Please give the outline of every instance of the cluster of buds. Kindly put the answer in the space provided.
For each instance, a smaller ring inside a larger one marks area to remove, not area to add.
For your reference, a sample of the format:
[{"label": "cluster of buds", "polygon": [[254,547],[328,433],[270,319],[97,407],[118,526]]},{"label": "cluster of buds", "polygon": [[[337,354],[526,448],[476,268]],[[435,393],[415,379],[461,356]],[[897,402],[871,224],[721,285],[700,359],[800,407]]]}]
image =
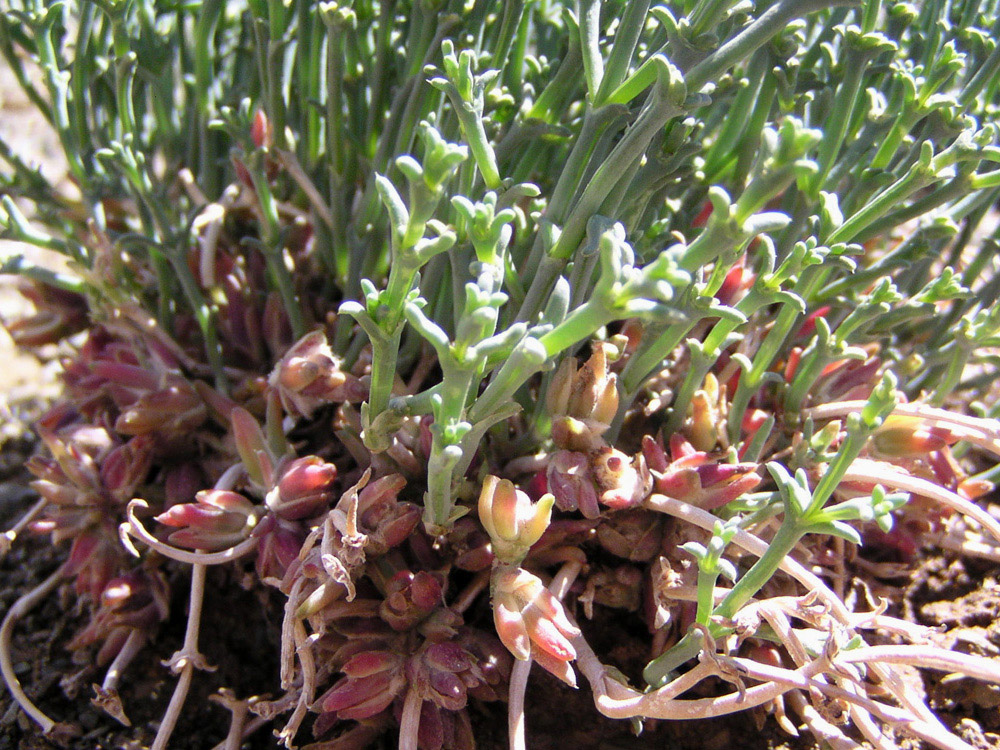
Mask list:
[{"label": "cluster of buds", "polygon": [[23,347],[35,347],[56,343],[84,329],[88,323],[88,314],[86,300],[82,295],[33,280],[22,277],[17,280],[18,292],[34,304],[35,313],[3,324],[16,345]]},{"label": "cluster of buds", "polygon": [[382,619],[396,631],[406,631],[416,626],[430,615],[443,602],[443,576],[425,571],[412,572],[408,570],[397,572],[389,581],[385,598],[381,603],[379,612]]},{"label": "cluster of buds", "polygon": [[549,525],[554,498],[551,494],[546,494],[536,503],[532,503],[527,494],[514,486],[511,481],[490,475],[484,481],[478,503],[479,517],[490,538],[496,560],[502,563],[519,564],[527,554],[529,550],[541,537]]},{"label": "cluster of buds", "polygon": [[641,503],[648,495],[652,486],[651,478],[643,455],[630,456],[615,448],[604,446],[588,454],[565,450],[557,451],[552,455],[544,475],[545,485],[555,498],[556,507],[564,511],[580,511],[586,519],[596,519],[601,515],[600,504],[616,510],[633,507]]},{"label": "cluster of buds", "polygon": [[718,462],[718,458],[706,452],[697,450],[679,434],[671,436],[669,458],[662,444],[648,435],[643,438],[642,448],[657,492],[689,503],[708,510],[712,510],[723,506],[757,487],[761,481],[756,463],[743,463],[727,464]]},{"label": "cluster of buds", "polygon": [[196,384],[180,373],[175,356],[163,347],[151,344],[138,356],[134,343],[126,343],[103,329],[94,329],[76,357],[64,363],[67,384],[75,404],[92,420],[106,420],[113,424],[115,431],[123,435],[151,435],[161,444],[186,446],[208,418],[208,408]]},{"label": "cluster of buds", "polygon": [[259,520],[260,511],[250,500],[237,492],[213,489],[199,491],[195,498],[196,502],[174,505],[154,518],[157,522],[175,529],[168,537],[169,543],[188,548],[209,551],[218,551],[232,547],[248,538]]},{"label": "cluster of buds", "polygon": [[576,358],[565,358],[555,374],[546,395],[546,405],[552,420],[552,439],[558,447],[566,450],[586,452],[605,446],[602,436],[609,428],[618,410],[619,400],[616,375],[608,372],[607,346],[595,345],[594,352],[585,364],[579,367]]},{"label": "cluster of buds", "polygon": [[27,463],[27,468],[38,478],[30,484],[49,503],[45,518],[32,524],[35,532],[50,533],[54,542],[72,540],[67,572],[75,576],[77,593],[89,593],[93,602],[97,600],[107,584],[124,563],[124,553],[118,541],[115,519],[149,474],[153,459],[153,443],[148,437],[134,438],[124,443],[110,430],[80,422],[77,412],[66,407],[57,407],[40,420],[38,431],[52,457],[34,456]]},{"label": "cluster of buds", "polygon": [[334,356],[323,331],[317,330],[308,334],[292,346],[275,367],[269,378],[269,384],[279,395],[284,409],[290,414],[311,418],[316,409],[328,403],[341,402],[357,403],[367,399],[368,387],[366,383],[352,374],[341,370],[339,361]]},{"label": "cluster of buds", "polygon": [[102,592],[96,608],[88,625],[74,636],[69,645],[71,651],[101,643],[95,660],[98,665],[106,664],[117,655],[130,635],[137,631],[148,633],[167,618],[169,611],[169,587],[162,573],[141,568],[137,568],[109,581]]},{"label": "cluster of buds", "polygon": [[578,655],[570,640],[579,636],[581,632],[569,619],[561,603],[545,586],[537,576],[516,566],[500,565],[494,569],[491,584],[495,627],[501,641],[518,660],[532,659],[561,680],[575,687],[576,679],[570,663]]},{"label": "cluster of buds", "polygon": [[467,628],[461,628],[448,640],[424,640],[415,648],[399,637],[378,649],[356,652],[339,668],[343,675],[312,707],[319,713],[314,726],[314,735],[323,736],[340,721],[353,720],[376,726],[383,725],[382,719],[392,714],[399,720],[405,695],[410,692],[420,703],[417,745],[421,750],[471,750],[475,747],[467,707],[469,697],[488,702],[504,699],[510,672],[510,658],[496,638]]}]

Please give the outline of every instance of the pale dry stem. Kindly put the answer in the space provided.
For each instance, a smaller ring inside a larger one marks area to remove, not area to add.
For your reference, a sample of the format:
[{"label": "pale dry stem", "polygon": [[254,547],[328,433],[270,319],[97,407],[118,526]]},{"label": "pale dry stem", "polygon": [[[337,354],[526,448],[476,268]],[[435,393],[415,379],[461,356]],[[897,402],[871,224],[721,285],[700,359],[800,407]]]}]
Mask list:
[{"label": "pale dry stem", "polygon": [[181,650],[177,652],[164,664],[169,666],[174,673],[180,675],[167,709],[162,719],[150,750],[165,750],[181,712],[193,678],[194,669],[213,670],[198,649],[198,641],[207,567],[201,563],[192,566],[192,580],[187,624]]},{"label": "pale dry stem", "polygon": [[293,627],[293,632],[295,640],[295,653],[301,669],[302,677],[302,682],[293,714],[279,734],[279,738],[289,750],[294,747],[293,742],[301,724],[305,718],[308,710],[314,699],[318,680],[311,640],[307,635],[304,624],[301,620],[295,620]]},{"label": "pale dry stem", "polygon": [[[701,659],[696,667],[658,690],[643,694],[615,681],[581,636],[572,641],[578,653],[577,665],[591,684],[599,711],[613,718],[644,717],[670,719],[708,718],[742,710],[768,702],[796,688],[837,701],[849,708],[857,727],[881,750],[891,750],[893,744],[878,740],[881,733],[870,717],[908,731],[944,750],[969,750],[970,746],[947,730],[918,696],[913,695],[888,665],[902,663],[953,672],[992,682],[1000,682],[1000,665],[995,661],[924,645],[863,647],[842,651],[835,645],[852,637],[854,628],[888,626],[910,634],[914,632],[877,612],[860,615],[852,612],[820,579],[791,558],[786,558],[780,567],[812,592],[805,600],[780,596],[765,618],[773,621],[799,662],[810,657],[793,629],[784,627],[784,613],[814,621],[828,620],[822,630],[832,634],[834,628],[843,632],[836,640],[829,636],[824,655],[788,670],[721,655]],[[676,698],[705,678],[715,676],[732,680],[724,673],[736,668],[738,675],[763,682],[743,690],[716,698],[683,700]],[[647,502],[647,506],[711,531],[716,516],[675,499],[655,494]],[[854,664],[862,665],[878,679],[901,708],[874,701],[863,694],[863,683]],[[758,557],[768,548],[764,541],[742,530],[737,532],[733,542]],[[809,607],[815,600],[824,605],[818,609]],[[750,606],[761,610],[767,602]],[[916,632],[924,640],[927,631]]]},{"label": "pale dry stem", "polygon": [[7,612],[0,627],[0,672],[12,697],[26,714],[41,727],[44,735],[49,735],[58,723],[50,718],[33,703],[24,692],[14,671],[12,660],[12,642],[13,632],[17,622],[25,616],[56,588],[65,577],[62,566],[40,584],[17,599]]},{"label": "pale dry stem", "polygon": [[415,685],[411,685],[407,691],[403,706],[399,730],[399,737],[398,750],[417,750],[420,717],[423,700]]},{"label": "pale dry stem", "polygon": [[988,531],[1000,543],[1000,523],[982,507],[948,489],[922,478],[888,468],[887,464],[866,459],[857,459],[845,473],[842,481],[853,482],[876,483],[932,499],[976,521]]},{"label": "pale dry stem", "polygon": [[0,534],[0,561],[6,556],[17,537],[45,508],[48,504],[48,499],[42,498],[26,511],[10,529]]}]

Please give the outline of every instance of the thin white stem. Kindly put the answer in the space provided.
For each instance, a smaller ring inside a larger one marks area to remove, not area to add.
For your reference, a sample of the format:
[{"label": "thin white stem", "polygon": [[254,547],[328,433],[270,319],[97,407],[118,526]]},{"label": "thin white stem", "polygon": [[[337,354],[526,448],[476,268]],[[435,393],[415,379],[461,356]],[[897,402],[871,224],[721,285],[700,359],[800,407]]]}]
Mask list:
[{"label": "thin white stem", "polygon": [[230,707],[232,715],[231,716],[230,728],[224,743],[224,750],[240,750],[244,734],[244,727],[248,712],[248,707],[246,701],[234,701]]},{"label": "thin white stem", "polygon": [[[508,725],[510,750],[527,750],[524,710],[526,688],[533,660],[529,658],[525,660],[517,660],[513,666],[509,683],[508,698]],[[582,568],[582,563],[577,560],[571,560],[563,564],[549,585],[550,592],[561,601],[566,595]]]},{"label": "thin white stem", "polygon": [[48,735],[57,724],[36,706],[24,692],[14,671],[12,660],[12,642],[13,630],[17,623],[57,587],[64,577],[63,567],[60,567],[39,585],[16,600],[7,613],[0,627],[0,671],[11,696],[26,714],[41,727],[44,735]]},{"label": "thin white stem", "polygon": [[888,468],[886,464],[865,459],[856,459],[840,481],[851,482],[878,483],[933,499],[975,520],[987,530],[996,540],[1000,542],[1000,523],[983,508],[953,492],[930,481]]},{"label": "thin white stem", "polygon": [[818,710],[809,703],[800,691],[791,691],[785,695],[785,699],[792,707],[798,713],[805,719],[807,728],[817,739],[829,745],[832,750],[859,750],[863,746],[849,738],[835,725],[825,719]]},{"label": "thin white stem", "polygon": [[834,660],[851,663],[868,663],[872,662],[913,665],[919,667],[960,674],[980,680],[1000,684],[1000,660],[976,656],[927,645],[881,645],[862,647],[839,652]]},{"label": "thin white stem", "polygon": [[296,612],[300,604],[302,589],[306,582],[305,577],[296,579],[286,601],[283,616],[280,651],[280,683],[283,690],[288,690],[292,688],[294,683],[296,642],[295,635]]},{"label": "thin white stem", "polygon": [[170,738],[175,728],[193,678],[194,665],[188,662],[182,670],[167,709],[161,721],[155,738],[150,750],[166,750]]},{"label": "thin white stem", "polygon": [[[818,577],[792,558],[786,556],[780,567],[827,605],[836,620],[849,627],[853,614],[841,599]],[[899,675],[885,665],[871,664],[871,669],[886,685],[898,700],[931,727],[935,727],[942,732],[947,732],[935,715],[922,701],[907,692],[905,685]],[[708,531],[713,529],[717,518],[710,513],[679,500],[662,495],[654,494],[646,501],[647,507],[681,519]],[[738,546],[759,557],[767,550],[768,544],[758,537],[738,529],[732,541]]]},{"label": "thin white stem", "polygon": [[746,675],[759,680],[770,680],[773,684],[782,683],[786,690],[792,687],[804,689],[815,689],[829,696],[861,707],[884,722],[897,725],[943,750],[973,750],[972,746],[966,743],[943,727],[931,713],[932,721],[921,720],[905,710],[895,708],[852,693],[842,688],[812,679],[816,669],[825,660],[817,660],[795,671],[760,664],[749,659],[735,658],[731,659]]},{"label": "thin white stem", "polygon": [[[242,727],[238,743],[234,747],[238,749],[244,740],[270,723],[271,719],[258,716]],[[231,750],[229,736],[226,740],[214,746],[211,750]]]},{"label": "thin white stem", "polygon": [[528,679],[533,661],[529,658],[525,660],[515,660],[511,673],[509,684],[508,721],[509,746],[510,750],[527,750],[526,737],[526,725],[524,712],[525,696]]},{"label": "thin white stem", "polygon": [[44,498],[39,500],[20,517],[13,527],[0,535],[0,560],[4,557],[19,534],[42,512],[48,504],[48,500]]},{"label": "thin white stem", "polygon": [[293,742],[299,728],[307,713],[309,706],[313,703],[317,684],[317,675],[311,645],[307,636],[304,624],[301,620],[296,620],[293,627],[296,649],[296,653],[302,674],[302,685],[300,689],[296,707],[291,717],[279,735],[289,750],[294,747]]},{"label": "thin white stem", "polygon": [[951,534],[941,534],[929,537],[935,545],[943,549],[959,553],[966,556],[984,559],[1000,563],[1000,547],[996,544]]},{"label": "thin white stem", "polygon": [[207,569],[205,565],[197,564],[192,567],[192,582],[189,600],[189,608],[184,640],[180,651],[174,654],[168,663],[173,671],[180,674],[168,707],[162,719],[152,746],[150,750],[165,750],[181,712],[193,678],[194,668],[208,669],[205,659],[198,651],[198,640]]},{"label": "thin white stem", "polygon": [[145,645],[147,634],[144,630],[134,629],[130,633],[122,647],[108,668],[101,686],[103,690],[116,690],[124,671]]},{"label": "thin white stem", "polygon": [[408,690],[404,701],[400,723],[398,750],[418,750],[418,738],[420,718],[423,700],[415,685],[411,685]]},{"label": "thin white stem", "polygon": [[128,521],[119,525],[119,535],[124,546],[136,557],[141,556],[129,537],[136,538],[166,557],[183,563],[208,566],[228,563],[238,559],[254,551],[258,544],[258,537],[251,537],[228,550],[212,553],[185,550],[171,546],[159,540],[149,532],[135,514],[137,509],[144,509],[149,507],[145,500],[135,499],[128,504],[126,511]]},{"label": "thin white stem", "polygon": [[[900,403],[893,409],[893,415],[915,417],[933,424],[940,424],[952,428],[954,433],[961,439],[974,444],[996,455],[1000,455],[1000,420],[973,417],[918,403]],[[822,405],[806,410],[806,415],[819,420],[861,412],[866,405],[867,401],[848,401]]]}]

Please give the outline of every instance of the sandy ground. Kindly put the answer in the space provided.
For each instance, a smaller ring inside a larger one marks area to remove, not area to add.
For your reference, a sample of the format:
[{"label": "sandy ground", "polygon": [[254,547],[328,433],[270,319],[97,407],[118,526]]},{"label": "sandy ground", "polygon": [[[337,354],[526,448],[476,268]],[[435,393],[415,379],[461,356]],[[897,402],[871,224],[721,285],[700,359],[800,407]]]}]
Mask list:
[{"label": "sandy ground", "polygon": [[[23,93],[5,62],[0,61],[0,135],[26,163],[39,166],[48,179],[58,183],[65,177],[66,168],[57,136]],[[39,392],[41,384],[52,381],[54,368],[41,362],[34,355],[17,351],[4,328],[0,325],[0,429],[9,428],[12,420],[19,421],[19,404]],[[14,288],[14,278],[0,275],[0,320],[9,320],[31,313],[31,306]],[[58,264],[60,259],[49,257],[53,254],[22,244],[0,239],[0,259],[22,253],[37,264]],[[7,172],[8,166],[0,161],[0,171]],[[30,212],[30,206],[22,206],[23,210]]]}]

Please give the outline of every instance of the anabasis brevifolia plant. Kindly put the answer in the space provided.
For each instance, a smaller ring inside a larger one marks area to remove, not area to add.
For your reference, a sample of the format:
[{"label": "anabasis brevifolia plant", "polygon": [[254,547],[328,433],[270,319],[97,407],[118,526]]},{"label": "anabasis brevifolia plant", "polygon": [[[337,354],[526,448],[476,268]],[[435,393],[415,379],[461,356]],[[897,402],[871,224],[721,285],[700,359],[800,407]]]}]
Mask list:
[{"label": "anabasis brevifolia plant", "polygon": [[[947,750],[964,747],[894,669],[899,663],[1000,683],[1000,663],[941,647],[939,635],[848,592],[853,554],[862,543],[907,564],[928,544],[1000,561],[1000,523],[976,501],[991,492],[1000,437],[992,384],[1000,335],[997,199],[1000,195],[998,3],[973,0],[906,2],[871,0],[480,2],[437,0],[364,2],[7,0],[0,16],[0,53],[64,145],[70,178],[55,186],[1,141],[3,236],[63,253],[70,264],[57,272],[12,255],[1,270],[19,275],[38,312],[6,328],[26,348],[64,341],[64,395],[36,425],[42,448],[28,464],[40,500],[3,540],[30,528],[68,549],[64,564],[9,609],[0,629],[0,667],[9,692],[45,734],[72,734],[25,695],[12,663],[16,623],[51,592],[71,585],[91,620],[67,645],[108,667],[94,700],[125,721],[129,666],[147,655],[179,586],[188,594],[184,644],[169,663],[177,684],[151,747],[166,749],[196,672],[210,667],[199,648],[201,616],[212,567],[283,601],[272,621],[280,666],[267,701],[228,684],[229,750],[266,725],[289,747],[362,748],[395,733],[400,748],[472,748],[477,733],[470,702],[508,702],[511,748],[524,747],[524,693],[532,662],[574,687],[581,673],[605,716],[635,720],[709,718],[768,704],[783,728],[800,722],[824,744],[892,748],[910,735]],[[601,608],[649,629],[647,668],[627,675],[584,636]]]}]

